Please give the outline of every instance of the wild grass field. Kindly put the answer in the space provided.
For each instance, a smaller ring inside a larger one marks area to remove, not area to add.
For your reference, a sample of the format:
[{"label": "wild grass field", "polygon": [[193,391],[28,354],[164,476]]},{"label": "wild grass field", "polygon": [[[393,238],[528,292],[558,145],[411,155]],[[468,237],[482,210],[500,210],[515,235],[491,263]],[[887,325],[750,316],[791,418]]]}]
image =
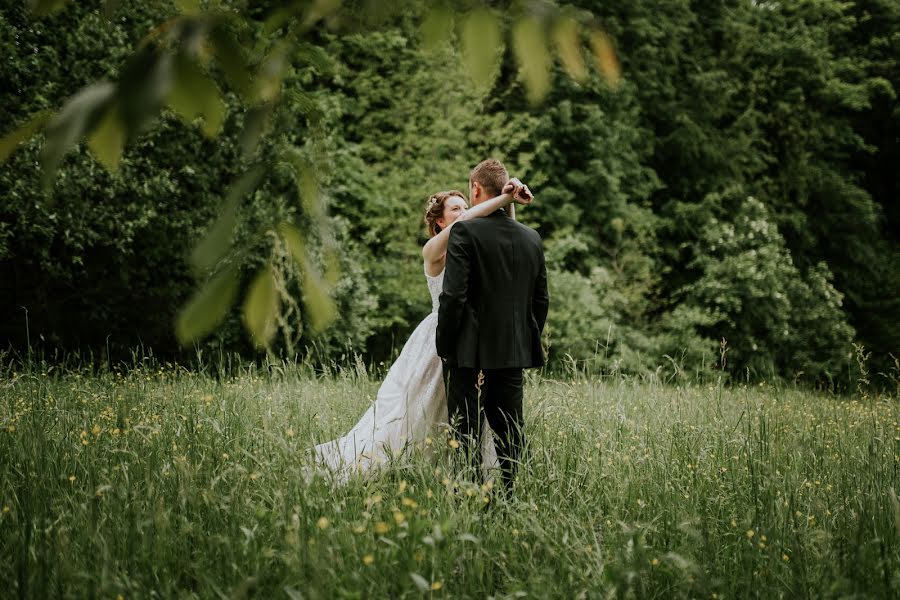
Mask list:
[{"label": "wild grass field", "polygon": [[[446,466],[447,445],[430,458],[423,454],[378,475],[335,488],[323,477],[306,478],[308,447],[346,432],[374,397],[379,379],[358,368],[317,375],[300,368],[244,369],[226,378],[166,366],[103,373],[8,367],[0,385],[0,596],[14,598],[382,598],[386,597],[525,598],[890,598],[900,593],[900,404],[892,397],[839,398],[770,385],[701,385],[673,387],[621,378],[604,379],[572,374],[563,380],[532,372],[526,390],[528,450],[513,499],[501,500],[479,485],[457,479]],[[435,434],[434,446],[447,443]]]}]

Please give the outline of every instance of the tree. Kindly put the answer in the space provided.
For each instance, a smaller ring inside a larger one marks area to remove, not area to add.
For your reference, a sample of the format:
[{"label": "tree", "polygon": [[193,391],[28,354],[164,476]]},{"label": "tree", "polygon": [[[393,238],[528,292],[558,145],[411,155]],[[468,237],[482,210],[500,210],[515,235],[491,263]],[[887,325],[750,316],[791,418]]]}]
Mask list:
[{"label": "tree", "polygon": [[795,265],[769,209],[759,200],[749,196],[739,206],[732,220],[710,219],[694,253],[695,258],[691,267],[701,273],[700,277],[680,291],[686,307],[695,307],[712,317],[702,328],[707,335],[724,337],[728,345],[728,366],[735,375],[749,374],[755,377],[773,377],[781,374],[797,378],[804,377],[816,382],[826,381],[832,383],[848,370],[854,334],[842,309],[843,297],[831,284],[833,276],[825,263],[820,263],[803,273]]},{"label": "tree", "polygon": [[[235,296],[237,265],[224,259],[231,246],[236,207],[262,180],[254,174],[284,163],[294,166],[297,182],[306,195],[317,195],[314,163],[294,161],[285,145],[259,146],[264,132],[279,121],[285,80],[298,65],[312,64],[322,58],[318,42],[322,31],[351,32],[365,26],[377,26],[405,10],[422,8],[420,3],[393,3],[389,6],[340,4],[325,0],[313,2],[283,2],[234,10],[230,4],[202,11],[198,2],[178,2],[181,13],[152,30],[121,70],[116,81],[92,83],[73,96],[52,119],[45,109],[34,114],[25,125],[7,136],[0,144],[1,161],[21,142],[43,128],[46,140],[41,152],[45,183],[49,186],[67,151],[84,137],[93,155],[109,170],[117,171],[126,143],[144,129],[164,106],[190,124],[199,118],[205,135],[217,136],[226,118],[226,106],[216,76],[217,72],[247,106],[240,143],[245,159],[264,163],[265,168],[253,167],[236,182],[225,202],[219,219],[192,254],[192,265],[202,285],[176,321],[176,333],[182,342],[194,341],[211,331],[224,317]],[[563,62],[576,78],[584,72],[578,21],[567,13],[554,9],[537,14],[513,11],[512,38],[531,100],[537,102],[546,94],[550,63],[543,31],[552,25]],[[494,11],[478,8],[465,14],[460,25],[464,54],[472,74],[485,86],[495,74],[490,65],[501,39],[501,23]],[[324,326],[332,312],[322,278],[309,257],[298,228],[286,222],[279,227],[283,240],[303,273],[304,291],[306,304],[314,322]],[[256,344],[264,347],[271,338],[280,303],[271,300],[277,283],[270,269],[263,269],[254,279],[245,304],[245,321]],[[441,4],[428,12],[422,24],[426,40],[446,40],[454,14]],[[591,35],[599,66],[613,79],[619,75],[608,37],[595,28]],[[38,14],[62,10],[65,0],[34,0],[28,3]],[[326,262],[338,264],[331,248],[326,244]],[[589,15],[578,14],[586,26],[592,26]],[[317,206],[318,198],[305,198],[307,206]],[[311,107],[305,116],[312,117],[316,111]]]}]

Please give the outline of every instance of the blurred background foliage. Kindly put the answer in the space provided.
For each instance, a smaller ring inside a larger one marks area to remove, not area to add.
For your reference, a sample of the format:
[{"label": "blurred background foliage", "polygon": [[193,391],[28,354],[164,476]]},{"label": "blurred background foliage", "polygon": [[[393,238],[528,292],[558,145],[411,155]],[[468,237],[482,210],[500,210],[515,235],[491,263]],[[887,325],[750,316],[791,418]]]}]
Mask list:
[{"label": "blurred background foliage", "polygon": [[[190,360],[178,337],[252,357],[261,350],[325,361],[358,351],[372,364],[390,360],[430,306],[420,258],[423,202],[437,189],[466,189],[469,168],[488,155],[500,159],[535,191],[537,200],[518,215],[544,236],[551,288],[551,312],[546,334],[552,365],[576,364],[599,372],[656,373],[675,381],[719,367],[742,379],[782,377],[844,388],[857,379],[854,342],[871,351],[869,371],[887,373],[900,346],[900,235],[896,165],[900,163],[900,5],[890,0],[773,2],[646,0],[602,3],[465,6],[402,2],[387,12],[346,3],[301,3],[323,12],[321,18],[295,31],[296,13],[279,16],[285,2],[229,3],[212,23],[200,43],[179,15],[208,7],[190,3],[34,3],[51,14],[36,17],[23,2],[0,7],[0,118],[6,135],[32,120],[44,135],[24,135],[0,167],[0,333],[10,346],[122,356],[139,344],[159,355]],[[100,100],[71,143],[72,151],[54,153],[53,140],[72,133],[48,118],[85,86]],[[160,56],[147,48],[175,29],[180,37],[170,65],[175,90],[156,98],[146,90]],[[184,323],[217,322],[210,310],[220,305],[224,322],[205,337],[185,334]],[[47,164],[60,163],[49,179]]]}]

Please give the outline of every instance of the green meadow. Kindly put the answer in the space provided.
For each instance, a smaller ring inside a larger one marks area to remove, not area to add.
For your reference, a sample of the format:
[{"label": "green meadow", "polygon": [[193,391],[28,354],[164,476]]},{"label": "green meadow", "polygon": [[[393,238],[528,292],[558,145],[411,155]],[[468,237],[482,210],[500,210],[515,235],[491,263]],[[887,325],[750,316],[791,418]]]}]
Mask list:
[{"label": "green meadow", "polygon": [[788,386],[715,384],[672,387],[648,381],[569,374],[564,380],[530,372],[526,393],[528,451],[512,499],[459,477],[451,467],[455,451],[437,430],[425,449],[369,477],[339,485],[311,472],[307,448],[345,433],[373,399],[381,376],[360,367],[316,373],[306,368],[279,365],[264,369],[244,368],[229,377],[165,366],[97,374],[41,368],[6,370],[0,388],[0,578],[5,598],[379,598],[383,597],[510,598],[799,598],[896,597],[900,586],[900,411],[895,397],[843,398],[806,392]]}]

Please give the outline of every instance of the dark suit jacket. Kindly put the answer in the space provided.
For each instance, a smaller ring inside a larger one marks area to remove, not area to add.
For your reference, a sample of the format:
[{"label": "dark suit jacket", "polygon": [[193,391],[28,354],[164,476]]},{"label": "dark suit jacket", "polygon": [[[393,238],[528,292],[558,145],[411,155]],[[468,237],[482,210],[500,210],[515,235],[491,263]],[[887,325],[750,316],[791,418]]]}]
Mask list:
[{"label": "dark suit jacket", "polygon": [[486,369],[526,368],[543,366],[544,362],[540,336],[546,321],[549,302],[545,262],[541,239],[536,231],[511,219],[504,211],[499,210],[489,216],[456,223],[450,233],[443,286],[440,302],[436,341],[438,354],[451,366]]}]

